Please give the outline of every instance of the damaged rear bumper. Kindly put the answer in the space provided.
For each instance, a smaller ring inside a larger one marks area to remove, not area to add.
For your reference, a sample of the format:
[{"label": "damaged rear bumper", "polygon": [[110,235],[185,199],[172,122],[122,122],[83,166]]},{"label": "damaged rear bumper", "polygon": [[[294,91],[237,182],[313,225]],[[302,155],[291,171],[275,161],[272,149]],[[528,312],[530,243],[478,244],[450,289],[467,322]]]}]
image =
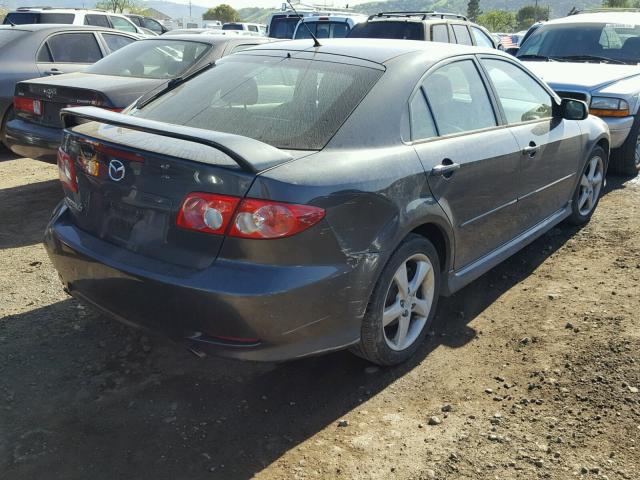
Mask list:
[{"label": "damaged rear bumper", "polygon": [[365,255],[360,262],[349,261],[339,265],[313,266],[290,266],[264,265],[219,259],[203,270],[190,269],[162,262],[122,249],[83,232],[69,221],[66,206],[62,203],[56,211],[45,232],[46,248],[67,290],[80,300],[96,307],[104,313],[126,323],[161,331],[198,351],[246,360],[282,361],[344,348],[359,341],[361,323],[379,260],[377,255]]}]

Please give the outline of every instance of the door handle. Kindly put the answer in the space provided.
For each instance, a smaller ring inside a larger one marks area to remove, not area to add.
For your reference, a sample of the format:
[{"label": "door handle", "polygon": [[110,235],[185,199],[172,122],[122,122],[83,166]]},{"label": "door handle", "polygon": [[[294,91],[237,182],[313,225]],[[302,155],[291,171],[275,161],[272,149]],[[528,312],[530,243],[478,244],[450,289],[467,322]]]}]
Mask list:
[{"label": "door handle", "polygon": [[522,150],[522,154],[528,156],[532,158],[536,156],[537,152],[540,150],[540,146],[536,146],[535,142],[531,141],[527,147],[526,147]]},{"label": "door handle", "polygon": [[45,72],[48,75],[59,75],[65,73],[56,68],[51,68],[49,71]]},{"label": "door handle", "polygon": [[460,169],[460,164],[454,163],[447,159],[443,161],[443,163],[432,168],[431,175],[436,176],[442,176],[448,178],[452,176],[456,171]]}]

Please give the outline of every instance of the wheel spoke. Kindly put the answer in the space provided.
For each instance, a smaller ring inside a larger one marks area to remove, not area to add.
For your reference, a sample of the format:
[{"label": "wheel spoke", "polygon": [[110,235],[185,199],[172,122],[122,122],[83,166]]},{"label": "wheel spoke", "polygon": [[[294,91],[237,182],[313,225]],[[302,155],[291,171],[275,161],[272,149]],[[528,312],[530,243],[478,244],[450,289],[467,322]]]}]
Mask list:
[{"label": "wheel spoke", "polygon": [[394,303],[390,306],[385,309],[383,313],[383,328],[389,325],[401,315],[403,310],[400,304],[400,298],[398,297]]},{"label": "wheel spoke", "polygon": [[428,263],[423,261],[417,262],[417,266],[415,274],[409,285],[409,289],[412,294],[418,290],[424,281],[429,272],[431,267]]},{"label": "wheel spoke", "polygon": [[591,183],[593,183],[593,179],[595,175],[597,170],[598,162],[599,161],[597,157],[595,157],[591,159],[589,167],[588,179],[589,179]]},{"label": "wheel spoke", "polygon": [[589,212],[592,208],[594,203],[594,194],[593,192],[590,194],[588,194],[587,199],[587,209]]},{"label": "wheel spoke", "polygon": [[407,269],[406,262],[400,266],[395,275],[394,279],[398,287],[400,296],[402,298],[406,298],[409,286],[408,284]]},{"label": "wheel spoke", "polygon": [[578,201],[578,207],[581,211],[582,210],[589,197],[589,194],[587,190],[585,190],[581,195]]},{"label": "wheel spoke", "polygon": [[399,322],[397,332],[395,337],[394,342],[398,348],[402,348],[406,338],[409,329],[410,321],[410,316],[401,316]]},{"label": "wheel spoke", "polygon": [[415,298],[415,306],[413,306],[413,312],[418,315],[424,317],[428,317],[430,310],[431,306],[429,300],[425,299]]},{"label": "wheel spoke", "polygon": [[595,176],[594,176],[592,180],[593,184],[594,187],[601,184],[603,179],[602,174],[601,172],[597,172]]},{"label": "wheel spoke", "polygon": [[586,174],[585,173],[582,177],[581,182],[581,186],[585,187],[589,187],[590,185],[590,181]]}]

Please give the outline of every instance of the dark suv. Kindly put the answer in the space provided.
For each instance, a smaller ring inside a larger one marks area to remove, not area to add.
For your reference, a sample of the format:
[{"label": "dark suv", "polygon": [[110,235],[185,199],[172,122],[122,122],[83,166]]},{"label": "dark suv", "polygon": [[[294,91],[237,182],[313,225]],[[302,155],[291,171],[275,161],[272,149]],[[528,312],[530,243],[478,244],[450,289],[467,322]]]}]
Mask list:
[{"label": "dark suv", "polygon": [[470,21],[464,16],[450,13],[432,12],[383,12],[370,16],[366,22],[359,23],[349,32],[348,38],[378,38],[419,40],[479,46],[503,50],[498,40],[493,38],[487,29]]}]

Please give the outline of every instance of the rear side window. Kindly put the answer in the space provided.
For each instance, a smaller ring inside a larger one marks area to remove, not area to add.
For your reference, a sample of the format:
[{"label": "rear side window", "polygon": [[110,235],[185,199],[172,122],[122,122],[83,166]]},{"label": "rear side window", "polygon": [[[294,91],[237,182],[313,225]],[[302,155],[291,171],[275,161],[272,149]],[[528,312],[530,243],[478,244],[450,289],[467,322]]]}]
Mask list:
[{"label": "rear side window", "polygon": [[422,91],[420,89],[414,96],[410,104],[411,137],[412,141],[421,140],[432,138],[437,136],[435,125]]},{"label": "rear side window", "polygon": [[378,21],[371,21],[358,24],[352,29],[348,35],[349,38],[379,38],[396,39],[419,40],[425,40],[423,23],[413,22]]},{"label": "rear side window", "polygon": [[213,68],[199,75],[132,114],[142,117],[182,125],[246,136],[280,148],[307,150],[319,150],[323,148],[369,91],[382,74],[381,70],[339,63],[288,58],[255,56],[243,54],[226,57]]},{"label": "rear side window", "polygon": [[143,27],[151,30],[159,35],[163,33],[163,29],[161,24],[155,20],[146,18],[141,18],[143,19],[138,19],[142,24]]},{"label": "rear side window", "polygon": [[107,28],[111,28],[111,26],[106,15],[99,15],[91,14],[85,16],[85,25],[89,25],[102,27]]},{"label": "rear side window", "polygon": [[94,63],[103,57],[95,36],[91,33],[70,33],[68,34],[61,34],[55,35],[49,38],[46,43],[48,46],[53,62],[60,63],[85,63],[89,64]]},{"label": "rear side window", "polygon": [[491,39],[480,29],[476,27],[471,27],[471,31],[474,37],[477,46],[485,47],[494,48],[494,45]]},{"label": "rear side window", "polygon": [[119,17],[111,16],[109,17],[114,29],[122,31],[130,32],[134,33],[137,31],[135,26],[126,19]]},{"label": "rear side window", "polygon": [[427,77],[423,86],[427,96],[440,135],[460,133],[492,127],[498,124],[487,91],[475,65],[472,60],[463,60],[443,66]]},{"label": "rear side window", "polygon": [[127,37],[123,35],[111,34],[102,34],[105,41],[110,51],[113,52],[135,41],[133,38]]},{"label": "rear side window", "polygon": [[466,26],[467,25],[456,24],[452,25],[456,39],[456,43],[464,45],[472,45],[472,41],[468,30]]},{"label": "rear side window", "polygon": [[51,13],[29,12],[10,12],[5,18],[3,23],[8,24],[12,23],[16,25],[25,24],[73,24],[75,16],[73,13]]},{"label": "rear side window", "polygon": [[438,24],[432,26],[431,31],[431,40],[435,42],[449,43],[449,37],[448,28],[446,24]]},{"label": "rear side window", "polygon": [[298,39],[311,38],[309,31],[313,32],[317,38],[342,38],[346,37],[349,31],[349,26],[344,22],[306,22],[299,25],[295,34],[295,38]]}]

